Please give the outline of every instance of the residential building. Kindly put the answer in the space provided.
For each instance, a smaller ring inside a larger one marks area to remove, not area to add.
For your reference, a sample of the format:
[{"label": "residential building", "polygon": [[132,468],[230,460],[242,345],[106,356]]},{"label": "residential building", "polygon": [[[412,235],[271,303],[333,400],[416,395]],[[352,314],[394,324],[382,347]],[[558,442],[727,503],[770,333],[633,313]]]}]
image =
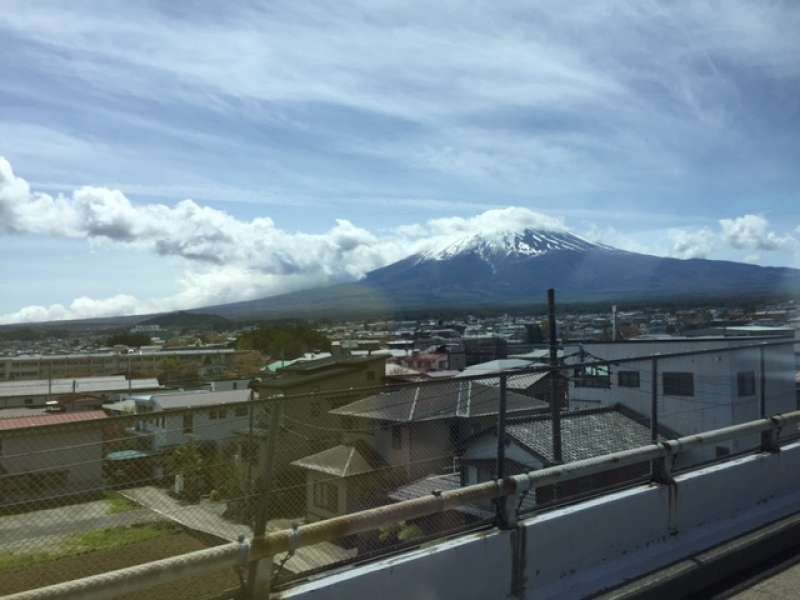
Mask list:
[{"label": "residential building", "polygon": [[392,487],[393,478],[384,461],[370,446],[361,440],[348,444],[341,444],[327,449],[321,452],[295,460],[291,464],[306,471],[306,518],[311,521],[334,517],[364,509],[375,505],[376,498],[381,498],[386,491]]},{"label": "residential building", "polygon": [[0,412],[0,503],[9,503],[32,499],[40,500],[102,489],[103,483],[103,446],[104,436],[101,422],[108,417],[103,411],[90,411],[22,416],[21,409],[12,409],[14,418],[3,418]]},{"label": "residential building", "polygon": [[508,354],[508,343],[506,339],[501,337],[488,334],[480,335],[465,336],[463,339],[465,358],[465,365],[469,366],[480,363],[498,359],[506,358]]},{"label": "residential building", "polygon": [[[317,473],[325,474],[331,495],[334,487],[340,492],[338,508],[346,507],[345,501],[358,503],[369,502],[373,506],[387,501],[386,492],[416,478],[453,469],[456,450],[462,439],[496,422],[500,398],[499,388],[470,381],[455,381],[415,386],[369,396],[330,411],[342,418],[342,425],[346,432],[341,444],[293,461],[293,465],[306,470],[307,498],[307,513],[314,518],[319,518],[324,507],[316,506],[322,497],[320,491],[315,497],[309,489],[322,482]],[[510,391],[506,395],[507,409],[510,414],[534,414],[548,409],[544,402]],[[358,470],[351,473],[346,466],[348,458],[356,461]],[[368,491],[367,497],[360,495],[361,487]]]},{"label": "residential building", "polygon": [[[498,387],[475,382],[455,381],[420,385],[373,395],[331,411],[345,418],[343,428],[357,432],[352,435],[368,442],[387,464],[404,466],[409,477],[438,472],[451,465],[455,450],[462,439],[496,422],[500,399],[500,391]],[[547,410],[547,403],[508,390],[506,397],[508,414],[532,414]]]},{"label": "residential building", "polygon": [[152,378],[138,379],[128,379],[122,375],[117,376],[91,377],[11,381],[0,381],[0,408],[27,407],[45,406],[46,402],[57,402],[65,406],[71,404],[78,396],[90,394],[102,400],[100,404],[117,398],[122,394],[133,391],[138,392],[153,391],[161,388],[158,381]]},{"label": "residential building", "polygon": [[10,357],[0,357],[0,381],[35,380],[54,378],[68,378],[146,373],[158,373],[164,360],[171,359],[183,366],[191,366],[204,371],[206,375],[221,375],[232,366],[235,358],[242,353],[228,348],[209,349],[172,350],[152,352],[102,352],[56,355],[34,355]]},{"label": "residential building", "polygon": [[[706,338],[672,338],[659,340],[581,343],[581,354],[586,357],[606,360],[645,357],[640,361],[575,369],[570,382],[569,399],[571,409],[592,408],[621,404],[641,415],[650,416],[653,391],[653,355],[659,355],[656,386],[659,422],[682,436],[756,419],[760,416],[761,349],[724,351],[739,346],[782,340],[771,336],[767,338],[738,338],[728,337]],[[797,409],[795,386],[796,360],[793,345],[764,348],[764,369],[765,412],[768,416]],[[708,449],[696,459],[701,460],[750,448],[756,443],[755,439],[740,438],[735,441],[722,444],[716,449]],[[711,350],[704,354],[665,358],[665,354]]]},{"label": "residential building", "polygon": [[[640,415],[621,405],[563,413],[561,419],[562,461],[567,463],[651,444],[652,437],[648,421]],[[552,421],[549,415],[510,420],[506,425],[505,476],[537,470],[557,464],[553,452]],[[468,485],[497,478],[497,430],[489,428],[464,441],[460,455],[461,485]],[[609,485],[632,480],[649,473],[649,462],[620,468],[596,477],[584,478],[558,485],[557,493],[560,499]],[[557,492],[551,485],[537,489],[536,501],[540,503],[553,499]],[[674,432],[661,427],[660,437],[675,437]]]},{"label": "residential building", "polygon": [[[143,416],[136,424],[135,430],[142,438],[142,449],[154,451],[185,444],[191,441],[221,443],[229,441],[236,441],[238,431],[247,427],[250,419],[250,407],[246,404],[251,398],[251,391],[247,389],[223,391],[195,390],[131,396],[131,400],[135,403],[136,413]],[[148,418],[148,413],[160,413]],[[178,412],[172,416],[169,412]]]},{"label": "residential building", "polygon": [[[241,424],[239,428],[239,442],[242,455],[255,453],[255,468],[262,471],[267,462],[269,410],[273,408],[280,411],[278,436],[272,461],[276,479],[286,488],[299,489],[305,477],[301,470],[291,466],[293,461],[322,451],[331,447],[331,436],[338,436],[342,425],[342,418],[330,411],[365,395],[376,386],[384,386],[386,355],[375,354],[362,356],[336,356],[296,362],[279,370],[274,377],[264,380],[256,385],[260,398],[270,400],[252,429]],[[287,504],[302,502],[302,498],[286,499]]]},{"label": "residential building", "polygon": [[332,415],[330,411],[366,394],[363,390],[384,385],[387,355],[376,355],[332,357],[297,362],[283,368],[273,377],[262,381],[257,387],[262,398],[277,397],[287,397],[281,404],[283,425],[291,426],[298,433],[308,436],[319,437],[319,427],[338,427],[341,419]]}]

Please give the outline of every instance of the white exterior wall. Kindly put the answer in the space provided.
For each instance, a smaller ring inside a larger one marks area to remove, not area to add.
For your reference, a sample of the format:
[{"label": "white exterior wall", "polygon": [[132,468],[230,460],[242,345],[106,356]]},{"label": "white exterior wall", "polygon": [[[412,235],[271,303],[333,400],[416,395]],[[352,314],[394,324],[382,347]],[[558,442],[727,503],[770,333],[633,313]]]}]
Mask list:
[{"label": "white exterior wall", "polygon": [[222,419],[210,419],[208,410],[198,410],[193,413],[193,432],[189,434],[183,432],[183,414],[178,415],[144,416],[139,423],[138,430],[153,435],[153,449],[157,450],[166,447],[186,444],[193,440],[198,442],[211,441],[217,442],[231,440],[236,436],[236,432],[247,428],[249,416],[236,416],[234,407],[226,409],[226,417]]},{"label": "white exterior wall", "polygon": [[[760,407],[759,391],[760,367],[760,352],[756,349],[743,351],[658,359],[658,391],[659,423],[681,435],[688,435],[758,418]],[[648,418],[651,412],[652,380],[652,364],[649,358],[642,361],[610,367],[611,388],[592,388],[576,386],[574,380],[570,381],[570,409],[594,408],[619,403]],[[796,370],[794,350],[792,346],[765,348],[766,382],[766,415],[790,411],[797,408],[794,379]],[[753,344],[758,340],[725,339],[727,340],[663,341],[627,343],[586,343],[583,348],[592,355],[609,360],[661,353],[665,354]],[[694,397],[664,396],[663,372],[689,372],[694,374]],[[755,396],[738,397],[737,375],[741,372],[753,372],[755,376]],[[618,371],[638,371],[640,376],[640,388],[618,387]],[[728,446],[733,452],[753,447],[757,439],[740,439]],[[709,448],[702,453],[702,458],[711,459],[715,454],[715,449]]]},{"label": "white exterior wall", "polygon": [[746,456],[675,477],[677,487],[647,484],[539,515],[521,522],[519,532],[526,537],[526,549],[522,564],[525,587],[516,595],[512,594],[513,551],[512,532],[496,530],[466,535],[368,564],[335,572],[277,594],[278,598],[302,600],[379,597],[383,600],[405,600],[409,598],[435,598],[443,600],[463,600],[513,597],[539,600],[587,597],[644,575],[795,513],[800,502],[800,485],[795,475],[800,467],[800,444],[786,446],[781,453]]},{"label": "white exterior wall", "polygon": [[[348,512],[347,484],[345,480],[336,478],[329,474],[306,470],[306,515],[309,520],[320,520],[335,517]],[[314,501],[314,489],[315,483],[325,482],[332,485],[337,489],[338,499],[338,512],[333,512],[328,510],[324,507],[318,506]]]}]

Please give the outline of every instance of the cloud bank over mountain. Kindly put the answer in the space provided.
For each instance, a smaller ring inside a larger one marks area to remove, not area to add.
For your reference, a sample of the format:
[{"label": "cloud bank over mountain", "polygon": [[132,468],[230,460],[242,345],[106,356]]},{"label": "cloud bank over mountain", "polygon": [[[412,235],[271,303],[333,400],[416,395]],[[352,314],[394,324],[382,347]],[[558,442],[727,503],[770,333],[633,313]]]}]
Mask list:
[{"label": "cloud bank over mountain", "polygon": [[[330,229],[321,233],[292,232],[280,228],[267,216],[244,221],[226,212],[185,199],[173,205],[157,203],[135,203],[119,190],[90,186],[78,188],[68,195],[53,195],[33,190],[26,180],[16,175],[7,159],[0,157],[0,236],[26,235],[84,240],[101,250],[109,244],[120,244],[163,257],[178,257],[186,263],[177,293],[165,297],[142,299],[127,291],[102,299],[79,297],[68,304],[34,305],[0,316],[0,323],[11,323],[110,316],[165,311],[250,299],[332,283],[359,279],[368,272],[424,250],[439,247],[478,233],[484,236],[531,228],[555,231],[570,231],[564,220],[520,207],[491,209],[471,217],[438,218],[381,231],[369,231],[341,218]],[[665,253],[681,258],[708,257],[721,245],[749,251],[769,251],[797,244],[795,237],[775,234],[764,216],[748,214],[737,218],[719,220],[718,230],[670,230],[673,248]],[[596,241],[625,246],[618,233],[593,230],[586,235]]]}]

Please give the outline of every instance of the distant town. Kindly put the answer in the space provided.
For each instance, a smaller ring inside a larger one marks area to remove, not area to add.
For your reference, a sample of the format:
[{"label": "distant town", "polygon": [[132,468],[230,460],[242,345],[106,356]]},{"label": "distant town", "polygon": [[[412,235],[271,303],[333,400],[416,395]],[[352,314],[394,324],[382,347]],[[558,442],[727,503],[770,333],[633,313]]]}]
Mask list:
[{"label": "distant town", "polygon": [[[544,314],[480,316],[468,315],[458,318],[423,318],[412,320],[368,320],[310,323],[306,326],[320,333],[316,346],[301,335],[293,339],[290,329],[280,332],[284,347],[254,347],[246,341],[260,325],[243,324],[211,315],[180,313],[151,319],[162,324],[146,322],[117,332],[106,328],[10,327],[0,329],[0,380],[43,379],[50,377],[121,375],[157,376],[166,359],[190,366],[199,380],[244,373],[270,377],[284,365],[323,356],[386,353],[389,364],[401,365],[409,376],[439,371],[460,371],[469,366],[528,352],[547,343],[547,318]],[[559,340],[609,341],[666,339],[674,337],[735,336],[783,334],[800,329],[800,307],[792,300],[786,302],[745,307],[726,306],[671,309],[662,307],[632,309],[580,310],[557,313]],[[257,351],[243,370],[241,351]],[[268,324],[276,333],[281,325]]]}]

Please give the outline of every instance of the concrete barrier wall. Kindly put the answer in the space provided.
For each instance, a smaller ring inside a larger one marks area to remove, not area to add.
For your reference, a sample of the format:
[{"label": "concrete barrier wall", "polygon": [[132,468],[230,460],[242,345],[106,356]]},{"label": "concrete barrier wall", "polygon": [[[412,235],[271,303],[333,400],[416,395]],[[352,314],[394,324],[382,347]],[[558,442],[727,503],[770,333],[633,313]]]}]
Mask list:
[{"label": "concrete barrier wall", "polygon": [[[621,491],[527,519],[519,524],[517,536],[525,539],[523,556],[510,531],[493,530],[441,542],[401,555],[327,575],[284,592],[281,597],[301,600],[321,600],[347,598],[377,598],[381,600],[509,598],[515,581],[524,581],[518,598],[580,598],[616,586],[748,532],[800,510],[800,443],[785,447],[780,453],[746,456],[678,476],[675,485],[647,485]],[[518,561],[517,578],[512,575],[515,557]]]}]

